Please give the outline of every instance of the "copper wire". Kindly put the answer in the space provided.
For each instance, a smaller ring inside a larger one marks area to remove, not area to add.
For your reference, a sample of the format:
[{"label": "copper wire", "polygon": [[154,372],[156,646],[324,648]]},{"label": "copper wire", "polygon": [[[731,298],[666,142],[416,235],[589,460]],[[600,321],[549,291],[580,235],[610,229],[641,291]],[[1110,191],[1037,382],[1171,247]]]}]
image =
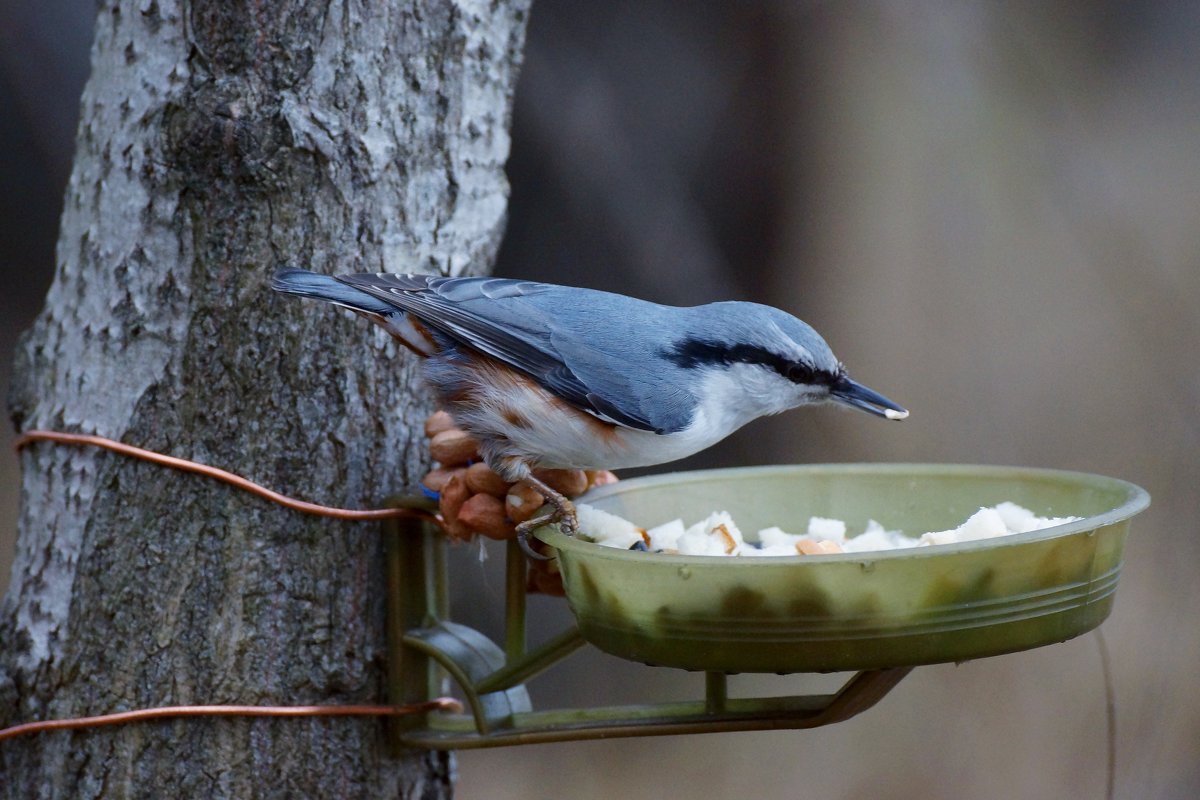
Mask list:
[{"label": "copper wire", "polygon": [[420,703],[401,706],[367,705],[284,706],[224,705],[173,706],[148,708],[95,716],[52,720],[25,723],[0,730],[0,741],[22,735],[51,730],[71,730],[116,725],[130,722],[182,717],[333,717],[356,716],[398,716],[440,711],[463,712],[462,703],[453,698],[443,697]]},{"label": "copper wire", "polygon": [[19,450],[35,441],[48,441],[70,444],[94,446],[182,471],[203,475],[226,483],[294,510],[315,515],[345,520],[369,521],[403,517],[418,517],[441,527],[441,521],[432,513],[418,509],[395,508],[359,510],[328,507],[289,497],[269,489],[240,476],[222,469],[132,446],[100,436],[40,430],[33,430],[20,435],[14,444],[15,449]]},{"label": "copper wire", "polygon": [[[95,716],[30,722],[0,729],[0,740],[48,730],[72,730],[167,718],[209,716],[288,717],[398,716],[445,710],[461,713],[464,706],[455,698],[444,697],[405,706],[374,705],[284,706],[211,705],[156,707]],[[174,469],[210,477],[300,512],[339,519],[365,521],[403,517],[420,518],[442,528],[442,522],[436,515],[421,509],[396,508],[359,510],[328,507],[288,497],[225,470],[125,444],[100,436],[40,430],[33,430],[20,435],[14,444],[16,451],[38,440],[77,445],[91,445]]]}]

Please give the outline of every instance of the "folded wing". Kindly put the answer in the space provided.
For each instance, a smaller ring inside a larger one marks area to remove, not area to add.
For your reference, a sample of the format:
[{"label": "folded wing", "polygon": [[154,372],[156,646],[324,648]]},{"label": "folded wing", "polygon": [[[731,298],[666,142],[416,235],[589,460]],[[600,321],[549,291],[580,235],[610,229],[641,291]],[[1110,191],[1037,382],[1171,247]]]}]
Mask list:
[{"label": "folded wing", "polygon": [[604,390],[606,368],[619,371],[621,364],[593,364],[582,370],[576,357],[574,370],[556,342],[570,341],[570,331],[565,336],[554,310],[557,302],[571,303],[591,293],[537,282],[492,278],[451,278],[416,275],[378,274],[337,275],[337,280],[413,315],[459,344],[496,359],[528,375],[557,396],[600,419],[638,430],[663,432],[665,425],[656,425],[640,407]]}]

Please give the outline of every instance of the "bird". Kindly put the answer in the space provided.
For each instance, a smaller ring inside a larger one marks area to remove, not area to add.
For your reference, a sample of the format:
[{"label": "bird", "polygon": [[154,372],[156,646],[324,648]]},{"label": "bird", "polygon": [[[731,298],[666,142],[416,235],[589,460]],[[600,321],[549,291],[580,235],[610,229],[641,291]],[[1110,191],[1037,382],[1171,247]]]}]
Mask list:
[{"label": "bird", "polygon": [[807,405],[831,402],[891,420],[904,420],[910,412],[883,395],[851,379],[820,334],[805,322],[778,308],[750,302],[724,301],[689,307],[663,305],[615,293],[517,279],[380,273],[329,275],[290,267],[277,270],[270,285],[277,292],[325,301],[346,308],[374,322],[423,360],[423,377],[455,422],[478,441],[481,459],[508,482],[526,481],[545,497],[553,512],[517,526],[520,541],[537,526],[554,523],[571,536],[579,532],[573,503],[534,475],[535,468],[618,469],[664,464],[706,449],[756,418]]}]

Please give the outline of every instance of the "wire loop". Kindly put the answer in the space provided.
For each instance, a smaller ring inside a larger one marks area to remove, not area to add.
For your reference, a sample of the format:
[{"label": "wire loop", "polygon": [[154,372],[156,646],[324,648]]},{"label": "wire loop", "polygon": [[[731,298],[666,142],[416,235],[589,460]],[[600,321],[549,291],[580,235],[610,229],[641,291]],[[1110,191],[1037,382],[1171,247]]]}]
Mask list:
[{"label": "wire loop", "polygon": [[366,716],[399,716],[438,711],[463,712],[463,704],[454,698],[444,697],[416,704],[400,706],[363,705],[274,706],[232,705],[209,705],[156,707],[94,716],[25,723],[0,730],[0,741],[18,736],[50,730],[74,730],[122,724],[131,722],[182,717],[333,717]]},{"label": "wire loop", "polygon": [[40,430],[33,430],[20,435],[13,446],[17,451],[37,441],[48,441],[67,444],[94,446],[177,470],[203,475],[226,483],[294,510],[314,515],[345,520],[366,521],[405,517],[420,517],[441,528],[441,521],[434,514],[420,509],[394,508],[358,510],[323,506],[283,495],[226,470],[140,448],[100,436]]},{"label": "wire loop", "polygon": [[[184,717],[333,717],[356,716],[399,716],[438,711],[462,712],[463,704],[454,698],[442,697],[425,702],[402,706],[372,705],[263,706],[243,705],[209,705],[156,707],[95,716],[30,722],[0,729],[0,741],[18,736],[51,730],[74,730],[158,719]],[[286,496],[225,470],[125,444],[101,436],[41,430],[33,430],[20,435],[13,446],[18,451],[38,441],[94,446],[177,470],[207,476],[294,510],[314,515],[344,520],[367,521],[416,516],[442,529],[442,521],[435,514],[421,509],[397,508],[359,510],[328,507]]]}]

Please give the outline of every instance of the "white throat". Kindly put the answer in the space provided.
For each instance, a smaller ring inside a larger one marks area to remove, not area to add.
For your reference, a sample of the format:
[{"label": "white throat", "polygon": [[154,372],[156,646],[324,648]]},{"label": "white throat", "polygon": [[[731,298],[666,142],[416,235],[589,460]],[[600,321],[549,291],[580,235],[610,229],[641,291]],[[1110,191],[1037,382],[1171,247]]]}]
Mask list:
[{"label": "white throat", "polygon": [[716,442],[758,417],[780,413],[810,400],[798,386],[784,382],[756,365],[734,364],[719,370],[707,370],[700,383],[699,400],[691,425],[679,434],[705,441],[704,447]]}]

